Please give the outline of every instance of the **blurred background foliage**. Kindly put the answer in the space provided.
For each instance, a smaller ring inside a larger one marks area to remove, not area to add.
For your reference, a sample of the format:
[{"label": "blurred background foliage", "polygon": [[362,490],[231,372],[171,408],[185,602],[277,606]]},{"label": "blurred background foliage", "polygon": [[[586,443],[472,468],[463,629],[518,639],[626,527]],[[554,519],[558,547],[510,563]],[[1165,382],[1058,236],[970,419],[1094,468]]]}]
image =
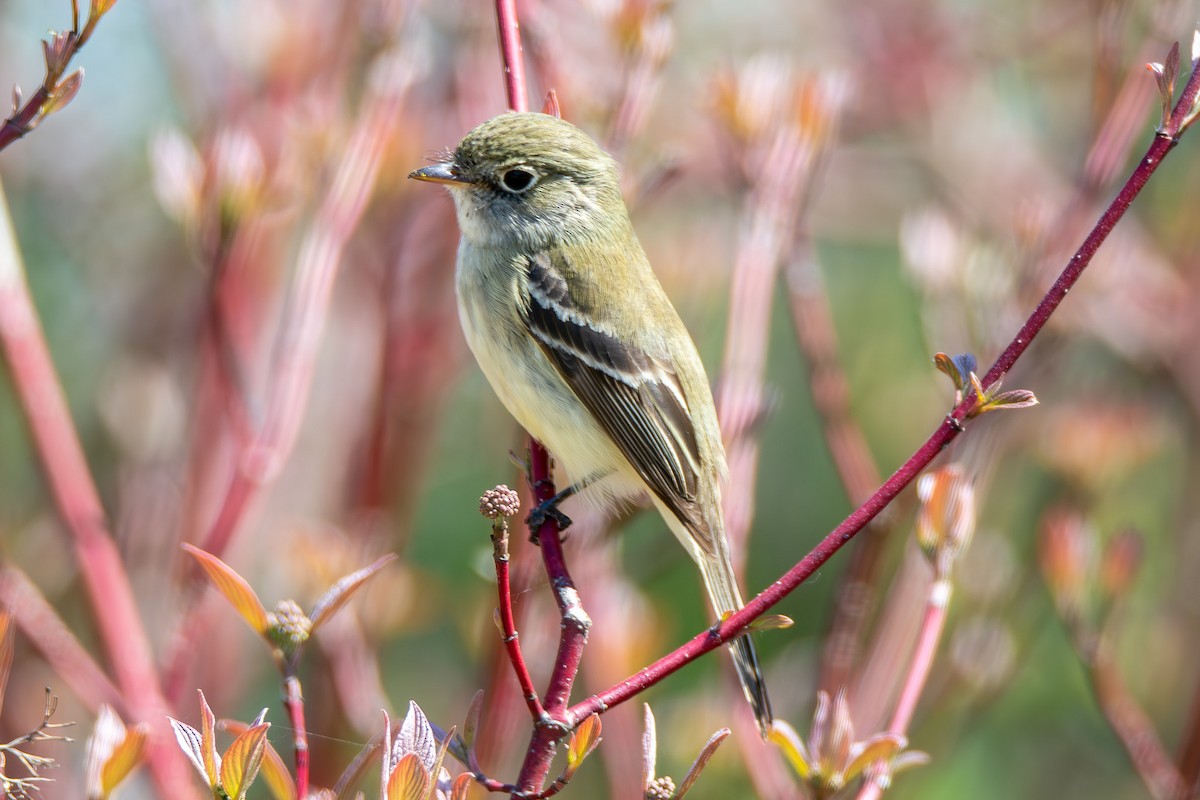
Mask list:
[{"label": "blurred background foliage", "polygon": [[[205,337],[219,274],[241,353],[247,407],[261,406],[282,295],[372,80],[404,83],[371,196],[345,248],[300,438],[279,480],[259,495],[225,555],[269,604],[291,596],[307,608],[329,582],[391,550],[400,554],[309,653],[303,670],[316,783],[329,785],[381,722],[377,709],[418,702],[434,722],[458,725],[475,690],[488,689],[484,764],[494,777],[511,779],[529,729],[497,647],[488,525],[475,510],[483,489],[520,480],[507,455],[524,444],[464,350],[451,295],[456,230],[448,198],[404,176],[504,106],[491,6],[472,1],[123,0],[79,57],[87,78],[75,102],[0,156],[0,172],[46,333],[155,645],[166,659],[184,641],[179,716],[190,719],[199,687],[219,715],[247,719],[271,705],[272,739],[287,759],[289,739],[269,658],[228,607],[209,601],[198,629],[180,631],[181,541],[202,542],[230,468],[231,427],[213,400],[214,367]],[[1161,60],[1173,39],[1188,40],[1199,9],[1191,1],[1075,0],[1055,4],[917,0],[864,3],[694,0],[662,9],[633,0],[520,3],[535,100],[555,87],[566,117],[609,142],[638,48],[662,47],[630,137],[618,144],[640,237],[718,382],[733,263],[747,220],[729,113],[714,102],[719,76],[758,71],[769,83],[831,75],[846,91],[837,132],[813,181],[802,228],[833,319],[853,417],[884,475],[915,450],[951,406],[951,387],[929,364],[934,351],[975,352],[985,367],[1036,302],[1152,135],[1158,109],[1144,61]],[[909,740],[933,763],[897,778],[891,798],[1139,798],[1147,792],[1103,714],[1039,567],[1039,534],[1051,509],[1075,516],[1094,565],[1114,534],[1133,529],[1141,537],[1141,566],[1129,585],[1083,614],[1103,619],[1118,669],[1170,752],[1195,735],[1200,549],[1196,518],[1200,356],[1197,352],[1200,154],[1187,136],[1005,386],[1035,390],[1039,408],[977,420],[946,456],[970,465],[979,497],[978,535],[958,566],[950,624]],[[709,624],[693,568],[653,514],[636,514],[616,531],[568,507],[578,521],[567,548],[595,623],[577,694],[601,690]],[[745,584],[753,593],[780,575],[853,508],[830,458],[781,277],[769,320],[769,414],[763,421]],[[26,570],[87,645],[95,646],[87,603],[5,372],[0,379],[0,544],[4,558]],[[777,608],[797,625],[759,636],[778,715],[807,731],[828,627],[849,547]],[[706,658],[642,696],[658,714],[659,772],[678,775],[737,705],[722,659]],[[566,791],[572,797],[634,796],[639,773],[640,702],[605,715],[605,744]],[[901,639],[919,614],[909,491],[890,509],[876,617]],[[0,0],[0,77],[32,88],[40,79],[39,33],[67,25],[67,2]],[[20,639],[0,737],[18,736],[39,713],[44,685],[64,694],[62,717],[90,726],[91,714]],[[867,736],[886,724],[890,679],[905,669],[904,645],[872,637],[850,687],[857,732]],[[516,536],[520,629],[540,686],[558,622],[527,542]],[[745,797],[767,757],[742,719],[690,797]],[[60,746],[50,797],[80,796],[81,746]],[[124,796],[150,796],[144,775]]]}]

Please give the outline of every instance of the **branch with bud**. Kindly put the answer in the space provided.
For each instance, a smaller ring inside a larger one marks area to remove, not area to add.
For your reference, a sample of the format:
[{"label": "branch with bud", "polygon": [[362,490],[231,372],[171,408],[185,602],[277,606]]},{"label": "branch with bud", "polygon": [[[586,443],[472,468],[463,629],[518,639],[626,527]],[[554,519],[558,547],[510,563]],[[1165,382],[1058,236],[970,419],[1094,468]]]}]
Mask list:
[{"label": "branch with bud", "polygon": [[77,94],[82,84],[85,71],[81,68],[67,75],[66,71],[74,57],[90,39],[99,21],[115,4],[117,0],[91,0],[86,23],[81,27],[79,0],[71,0],[72,12],[72,28],[61,32],[51,31],[48,39],[42,41],[45,72],[44,79],[38,89],[26,101],[18,85],[13,86],[11,112],[0,127],[0,150],[35,129],[44,119],[68,105]]}]

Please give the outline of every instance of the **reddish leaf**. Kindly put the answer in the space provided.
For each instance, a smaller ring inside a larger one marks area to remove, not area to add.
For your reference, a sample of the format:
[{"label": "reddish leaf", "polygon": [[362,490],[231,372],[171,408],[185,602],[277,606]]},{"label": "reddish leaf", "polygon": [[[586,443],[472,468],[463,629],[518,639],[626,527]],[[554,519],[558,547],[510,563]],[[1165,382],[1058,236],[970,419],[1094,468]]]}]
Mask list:
[{"label": "reddish leaf", "polygon": [[313,630],[339,610],[368,579],[389,563],[398,557],[394,554],[387,554],[366,567],[343,577],[332,586],[316,603],[310,615]]},{"label": "reddish leaf", "polygon": [[42,107],[42,116],[48,116],[62,109],[72,101],[81,87],[84,75],[84,70],[80,68],[59,82],[48,99]]},{"label": "reddish leaf", "polygon": [[337,800],[350,800],[353,796],[354,791],[361,782],[364,776],[373,768],[375,761],[386,749],[385,744],[381,736],[377,735],[363,747],[355,758],[342,773],[334,787],[334,793]]},{"label": "reddish leaf", "polygon": [[450,800],[468,800],[469,791],[474,782],[473,776],[469,773],[462,773],[453,782]]},{"label": "reddish leaf", "polygon": [[257,634],[265,635],[269,627],[267,611],[250,585],[234,570],[218,558],[189,544],[182,544],[183,549],[196,559],[214,585]]},{"label": "reddish leaf", "polygon": [[462,735],[462,740],[468,750],[473,748],[480,721],[484,697],[484,690],[478,690],[473,697],[466,714]]},{"label": "reddish leaf", "polygon": [[204,765],[204,770],[211,786],[218,786],[222,767],[221,758],[216,751],[215,734],[215,717],[205,698],[203,692],[198,690],[201,709],[201,754]]},{"label": "reddish leaf", "polygon": [[730,730],[726,727],[715,732],[706,743],[680,784],[673,800],[681,800],[694,784],[705,767],[720,745],[730,734]]}]

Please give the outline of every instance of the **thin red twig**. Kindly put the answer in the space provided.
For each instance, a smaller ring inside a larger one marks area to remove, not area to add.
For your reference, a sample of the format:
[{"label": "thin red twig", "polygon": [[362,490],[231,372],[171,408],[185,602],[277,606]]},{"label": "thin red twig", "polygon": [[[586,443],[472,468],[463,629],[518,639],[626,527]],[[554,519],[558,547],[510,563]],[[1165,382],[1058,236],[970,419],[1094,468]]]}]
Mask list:
[{"label": "thin red twig", "polygon": [[[562,619],[560,642],[544,701],[545,710],[549,716],[536,723],[517,782],[513,797],[538,795],[548,774],[558,741],[565,732],[550,721],[561,719],[570,699],[570,692],[579,667],[590,624],[567,568],[557,523],[548,518],[536,533],[541,549],[544,565],[551,582]],[[507,99],[510,108],[515,111],[528,111],[528,101],[515,0],[496,0],[495,6]],[[535,503],[542,503],[555,495],[548,453],[540,443],[530,438],[530,474]]]},{"label": "thin red twig", "polygon": [[493,554],[497,583],[499,617],[502,635],[502,641],[521,690],[522,696],[535,722],[544,718],[547,712],[543,706],[535,688],[521,649],[512,606],[512,597],[508,543],[507,523],[501,521],[503,529],[493,533]]},{"label": "thin red twig", "polygon": [[[820,542],[808,555],[739,611],[726,618],[719,626],[699,634],[676,650],[618,684],[569,708],[568,720],[578,720],[628,700],[700,656],[728,642],[794,590],[891,503],[925,467],[963,431],[963,422],[976,403],[971,395],[955,408],[915,453],[888,478],[879,489]],[[1107,236],[1175,145],[1185,117],[1200,92],[1200,73],[1193,72],[1164,131],[1157,133],[1142,159],[1023,326],[985,375],[981,383],[988,387],[1008,372],[1033,341],[1082,274]]]},{"label": "thin red twig", "polygon": [[499,43],[508,105],[511,110],[520,112],[529,111],[525,74],[516,7],[516,0],[496,0],[495,4]]},{"label": "thin red twig", "polygon": [[308,794],[310,763],[310,757],[303,695],[300,680],[289,668],[289,673],[285,677],[285,695],[283,701],[293,732],[296,789],[298,798],[306,798]]},{"label": "thin red twig", "polygon": [[[536,532],[540,545],[544,566],[550,579],[562,620],[559,646],[543,703],[548,716],[536,724],[516,783],[518,790],[512,797],[528,797],[539,793],[549,772],[559,742],[565,732],[556,722],[563,719],[570,699],[570,692],[579,668],[591,623],[583,607],[566,565],[557,523],[548,517]],[[556,491],[550,477],[549,454],[539,442],[530,438],[530,475],[535,505],[551,499]]]},{"label": "thin red twig", "polygon": [[65,38],[61,55],[51,63],[49,58],[42,84],[28,100],[11,114],[0,126],[0,151],[40,125],[46,106],[60,86],[60,80],[73,59],[90,39],[102,14],[90,16],[81,32],[80,28],[77,3],[73,2],[72,29],[64,34]]}]

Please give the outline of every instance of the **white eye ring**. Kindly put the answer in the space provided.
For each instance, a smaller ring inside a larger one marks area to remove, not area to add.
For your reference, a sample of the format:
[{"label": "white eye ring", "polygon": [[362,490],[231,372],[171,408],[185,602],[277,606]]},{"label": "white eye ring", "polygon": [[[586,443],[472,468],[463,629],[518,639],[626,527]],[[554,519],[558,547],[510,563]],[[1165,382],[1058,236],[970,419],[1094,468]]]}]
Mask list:
[{"label": "white eye ring", "polygon": [[534,186],[539,178],[538,173],[528,166],[518,165],[506,169],[501,172],[499,178],[500,187],[505,191],[514,194],[522,194]]}]

